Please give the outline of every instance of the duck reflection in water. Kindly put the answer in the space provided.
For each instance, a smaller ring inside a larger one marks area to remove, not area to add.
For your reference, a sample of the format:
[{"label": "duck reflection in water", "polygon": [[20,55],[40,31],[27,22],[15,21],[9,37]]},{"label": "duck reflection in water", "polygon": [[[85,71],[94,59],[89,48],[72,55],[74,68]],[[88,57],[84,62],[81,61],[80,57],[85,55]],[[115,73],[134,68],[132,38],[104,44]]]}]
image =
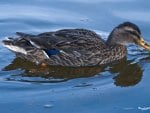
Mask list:
[{"label": "duck reflection in water", "polygon": [[[54,79],[60,79],[63,81],[65,81],[71,79],[77,78],[90,77],[94,76],[98,74],[101,75],[101,72],[103,72],[107,71],[111,73],[112,73],[112,79],[114,80],[114,84],[117,86],[125,87],[129,86],[133,86],[140,82],[141,79],[143,74],[143,71],[138,63],[132,63],[133,61],[128,60],[127,62],[126,58],[122,59],[120,62],[113,64],[109,65],[109,67],[110,68],[106,68],[107,66],[103,66],[85,67],[76,68],[70,67],[65,67],[55,66],[43,67],[35,65],[32,63],[28,61],[20,59],[21,58],[17,58],[13,60],[12,63],[5,67],[3,70],[6,71],[14,70],[19,69],[23,70],[23,74],[20,76],[25,77],[41,77],[50,80],[49,82],[51,82],[50,77],[51,78],[52,78],[54,83]],[[57,80],[56,82],[58,82]]]}]

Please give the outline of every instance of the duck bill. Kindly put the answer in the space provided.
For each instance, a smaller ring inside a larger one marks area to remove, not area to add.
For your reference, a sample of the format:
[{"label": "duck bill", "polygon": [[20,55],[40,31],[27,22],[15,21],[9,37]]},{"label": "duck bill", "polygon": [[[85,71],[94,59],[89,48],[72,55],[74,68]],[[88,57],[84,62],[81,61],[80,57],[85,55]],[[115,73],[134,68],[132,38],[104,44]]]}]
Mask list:
[{"label": "duck bill", "polygon": [[145,42],[143,38],[140,38],[139,43],[138,41],[139,46],[144,47],[142,48],[146,48],[145,49],[150,51],[150,44],[149,44],[146,42]]}]

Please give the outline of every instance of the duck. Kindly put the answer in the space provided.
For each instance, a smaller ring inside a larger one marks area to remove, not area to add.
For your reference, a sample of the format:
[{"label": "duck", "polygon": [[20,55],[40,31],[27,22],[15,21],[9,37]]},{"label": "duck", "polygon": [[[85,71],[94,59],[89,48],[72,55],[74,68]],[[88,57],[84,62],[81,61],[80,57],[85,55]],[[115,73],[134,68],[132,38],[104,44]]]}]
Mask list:
[{"label": "duck", "polygon": [[37,65],[48,66],[61,66],[74,67],[93,66],[97,66],[106,65],[106,64],[121,60],[122,59],[127,56],[127,44],[134,44],[142,47],[147,50],[150,50],[150,46],[142,37],[141,31],[137,25],[131,22],[123,22],[117,26],[112,30],[108,36],[107,40],[104,40],[100,35],[95,32],[91,30],[81,28],[71,29],[62,29],[60,30],[41,33],[36,35],[28,34],[20,32],[16,32],[17,37],[8,37],[8,39],[3,40],[3,46],[7,48],[16,54],[16,57],[19,57],[28,61],[32,62]]}]

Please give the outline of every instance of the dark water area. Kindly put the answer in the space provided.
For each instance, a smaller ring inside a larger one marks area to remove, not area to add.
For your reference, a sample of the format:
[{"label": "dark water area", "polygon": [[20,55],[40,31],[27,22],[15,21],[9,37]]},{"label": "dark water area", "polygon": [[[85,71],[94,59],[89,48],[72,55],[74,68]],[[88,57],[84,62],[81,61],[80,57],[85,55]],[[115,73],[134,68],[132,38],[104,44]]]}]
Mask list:
[{"label": "dark water area", "polygon": [[[150,113],[150,97],[149,99],[150,92],[149,87],[150,75],[149,77],[150,69],[150,52],[133,45],[129,45],[127,58],[123,59],[119,62],[105,66],[97,67],[68,68],[64,67],[52,66],[46,68],[42,68],[24,60],[15,57],[15,55],[0,44],[0,113],[74,113],[144,113]],[[150,1],[130,0],[95,0],[91,1],[87,0],[44,0],[1,0],[0,3],[0,40],[2,40],[9,36],[15,36],[15,32],[19,31],[34,34],[36,34],[48,31],[66,28],[85,28],[93,30],[99,34],[105,39],[106,39],[108,35],[115,26],[125,21],[131,21],[139,26],[145,39],[150,42],[150,6]]]}]

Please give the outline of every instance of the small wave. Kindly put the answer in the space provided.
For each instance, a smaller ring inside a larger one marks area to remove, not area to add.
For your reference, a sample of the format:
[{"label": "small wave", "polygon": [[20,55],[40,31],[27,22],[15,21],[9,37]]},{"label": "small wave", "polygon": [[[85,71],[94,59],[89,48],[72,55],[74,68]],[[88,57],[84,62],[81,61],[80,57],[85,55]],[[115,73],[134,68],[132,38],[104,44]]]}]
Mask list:
[{"label": "small wave", "polygon": [[145,111],[150,110],[150,106],[146,107],[140,107],[139,105],[138,109],[142,111]]}]

